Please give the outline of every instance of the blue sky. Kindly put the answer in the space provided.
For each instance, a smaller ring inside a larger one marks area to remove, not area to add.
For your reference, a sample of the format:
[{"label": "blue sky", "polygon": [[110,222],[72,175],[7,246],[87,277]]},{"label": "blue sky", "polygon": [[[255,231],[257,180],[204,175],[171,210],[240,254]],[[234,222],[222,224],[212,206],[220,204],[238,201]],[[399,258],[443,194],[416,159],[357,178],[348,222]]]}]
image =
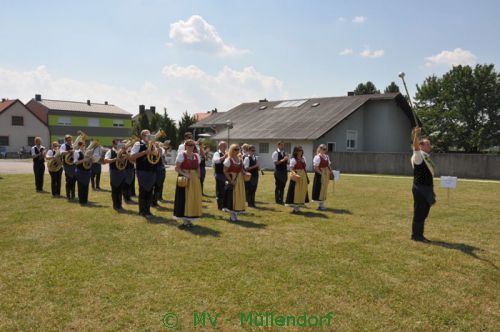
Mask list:
[{"label": "blue sky", "polygon": [[399,83],[397,73],[405,70],[412,95],[415,85],[434,73],[439,75],[450,69],[453,64],[499,63],[500,43],[494,41],[500,33],[500,2],[493,1],[205,1],[128,0],[120,1],[0,1],[2,12],[0,23],[0,97],[19,98],[26,102],[37,92],[49,99],[108,101],[136,114],[139,104],[154,105],[161,109],[165,106],[174,118],[179,118],[183,111],[202,112],[216,107],[220,110],[226,110],[238,104],[263,98],[274,99],[343,95],[361,82],[372,80],[381,91],[392,81]]}]

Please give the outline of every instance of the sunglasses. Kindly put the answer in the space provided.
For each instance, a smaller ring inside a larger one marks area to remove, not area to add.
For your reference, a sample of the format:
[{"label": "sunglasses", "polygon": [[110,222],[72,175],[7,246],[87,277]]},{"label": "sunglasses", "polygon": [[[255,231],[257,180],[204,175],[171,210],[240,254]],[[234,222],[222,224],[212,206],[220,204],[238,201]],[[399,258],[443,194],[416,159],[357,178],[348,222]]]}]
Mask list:
[{"label": "sunglasses", "polygon": [[234,151],[240,151],[240,149],[239,148],[235,148]]}]

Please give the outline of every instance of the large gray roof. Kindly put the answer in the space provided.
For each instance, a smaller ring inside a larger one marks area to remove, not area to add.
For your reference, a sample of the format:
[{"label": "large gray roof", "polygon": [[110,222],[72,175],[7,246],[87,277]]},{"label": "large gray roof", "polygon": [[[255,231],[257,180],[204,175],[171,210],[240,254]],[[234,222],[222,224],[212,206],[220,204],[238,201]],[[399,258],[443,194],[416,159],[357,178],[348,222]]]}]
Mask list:
[{"label": "large gray roof", "polygon": [[[367,102],[381,100],[395,100],[400,108],[404,111],[413,123],[410,107],[403,96],[399,93],[392,93],[388,94],[381,94],[350,96],[305,99],[304,103],[296,107],[274,107],[284,102],[283,100],[263,102],[244,103],[216,117],[210,117],[194,124],[192,128],[205,128],[225,124],[227,120],[231,120],[233,124],[230,134],[233,139],[281,139],[314,140],[318,139]],[[224,131],[214,136],[215,139],[222,139],[227,135]],[[314,107],[316,103],[320,104]]]},{"label": "large gray roof", "polygon": [[131,114],[117,106],[110,104],[90,103],[90,106],[85,102],[64,101],[60,100],[56,100],[42,99],[41,101],[37,101],[46,107],[51,110],[70,111],[88,113],[103,113],[121,115],[126,115],[130,116]]}]

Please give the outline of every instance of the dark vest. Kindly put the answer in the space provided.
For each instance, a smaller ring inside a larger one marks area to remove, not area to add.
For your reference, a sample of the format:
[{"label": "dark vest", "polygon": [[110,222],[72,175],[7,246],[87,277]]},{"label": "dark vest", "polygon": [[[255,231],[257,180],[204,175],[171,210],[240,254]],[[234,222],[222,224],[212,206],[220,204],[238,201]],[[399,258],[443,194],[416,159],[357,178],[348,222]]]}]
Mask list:
[{"label": "dark vest", "polygon": [[[276,172],[277,171],[286,171],[287,169],[287,165],[285,162],[280,164],[275,165]],[[278,152],[278,161],[282,160],[285,156],[285,153],[283,152]]]},{"label": "dark vest", "polygon": [[67,143],[65,143],[66,151],[71,151],[73,149],[71,145]]},{"label": "dark vest", "polygon": [[[147,159],[147,155],[145,155],[135,160],[137,161],[136,162],[136,166],[137,170],[144,171],[154,171],[155,169],[155,165],[149,163]],[[147,150],[147,145],[144,141],[140,141],[140,148],[139,152],[141,152]]]},{"label": "dark vest", "polygon": [[[78,159],[74,162],[82,160],[84,157],[84,156],[83,152],[79,151],[78,154]],[[78,169],[84,171],[88,171],[83,167],[83,163],[79,164],[77,166]]]},{"label": "dark vest", "polygon": [[[34,157],[33,160],[34,164],[38,165],[42,165],[44,162],[44,158],[43,158],[40,156],[36,157]],[[34,146],[35,153],[38,154],[39,154],[41,149],[38,149],[38,147]]]},{"label": "dark vest", "polygon": [[[117,167],[116,166],[116,162],[114,162],[109,164],[110,169],[118,171]],[[117,157],[117,153],[112,148],[111,153],[111,158],[109,159],[113,159]]]},{"label": "dark vest", "polygon": [[414,177],[414,184],[417,185],[422,185],[433,186],[433,179],[432,174],[426,164],[423,160],[422,163],[418,165],[414,165],[414,171],[413,169]]},{"label": "dark vest", "polygon": [[[223,170],[224,170],[223,162],[221,162],[217,164],[214,163],[214,169],[216,174],[220,174],[222,175],[224,174]],[[217,152],[220,154],[222,154],[219,151]]]},{"label": "dark vest", "polygon": [[[249,167],[255,166],[257,163],[257,159],[254,155],[253,157],[249,156],[248,155],[249,161]],[[258,175],[258,170],[259,169],[255,168],[249,171],[252,175]]]}]

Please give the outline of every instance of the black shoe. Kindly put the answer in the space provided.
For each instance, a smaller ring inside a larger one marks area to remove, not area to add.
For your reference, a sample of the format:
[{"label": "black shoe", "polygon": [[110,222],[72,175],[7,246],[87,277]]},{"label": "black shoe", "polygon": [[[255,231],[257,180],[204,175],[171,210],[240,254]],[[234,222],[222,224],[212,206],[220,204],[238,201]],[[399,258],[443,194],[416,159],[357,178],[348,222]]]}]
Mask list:
[{"label": "black shoe", "polygon": [[431,241],[426,238],[423,236],[422,235],[421,240],[422,242],[426,243],[430,243]]}]

